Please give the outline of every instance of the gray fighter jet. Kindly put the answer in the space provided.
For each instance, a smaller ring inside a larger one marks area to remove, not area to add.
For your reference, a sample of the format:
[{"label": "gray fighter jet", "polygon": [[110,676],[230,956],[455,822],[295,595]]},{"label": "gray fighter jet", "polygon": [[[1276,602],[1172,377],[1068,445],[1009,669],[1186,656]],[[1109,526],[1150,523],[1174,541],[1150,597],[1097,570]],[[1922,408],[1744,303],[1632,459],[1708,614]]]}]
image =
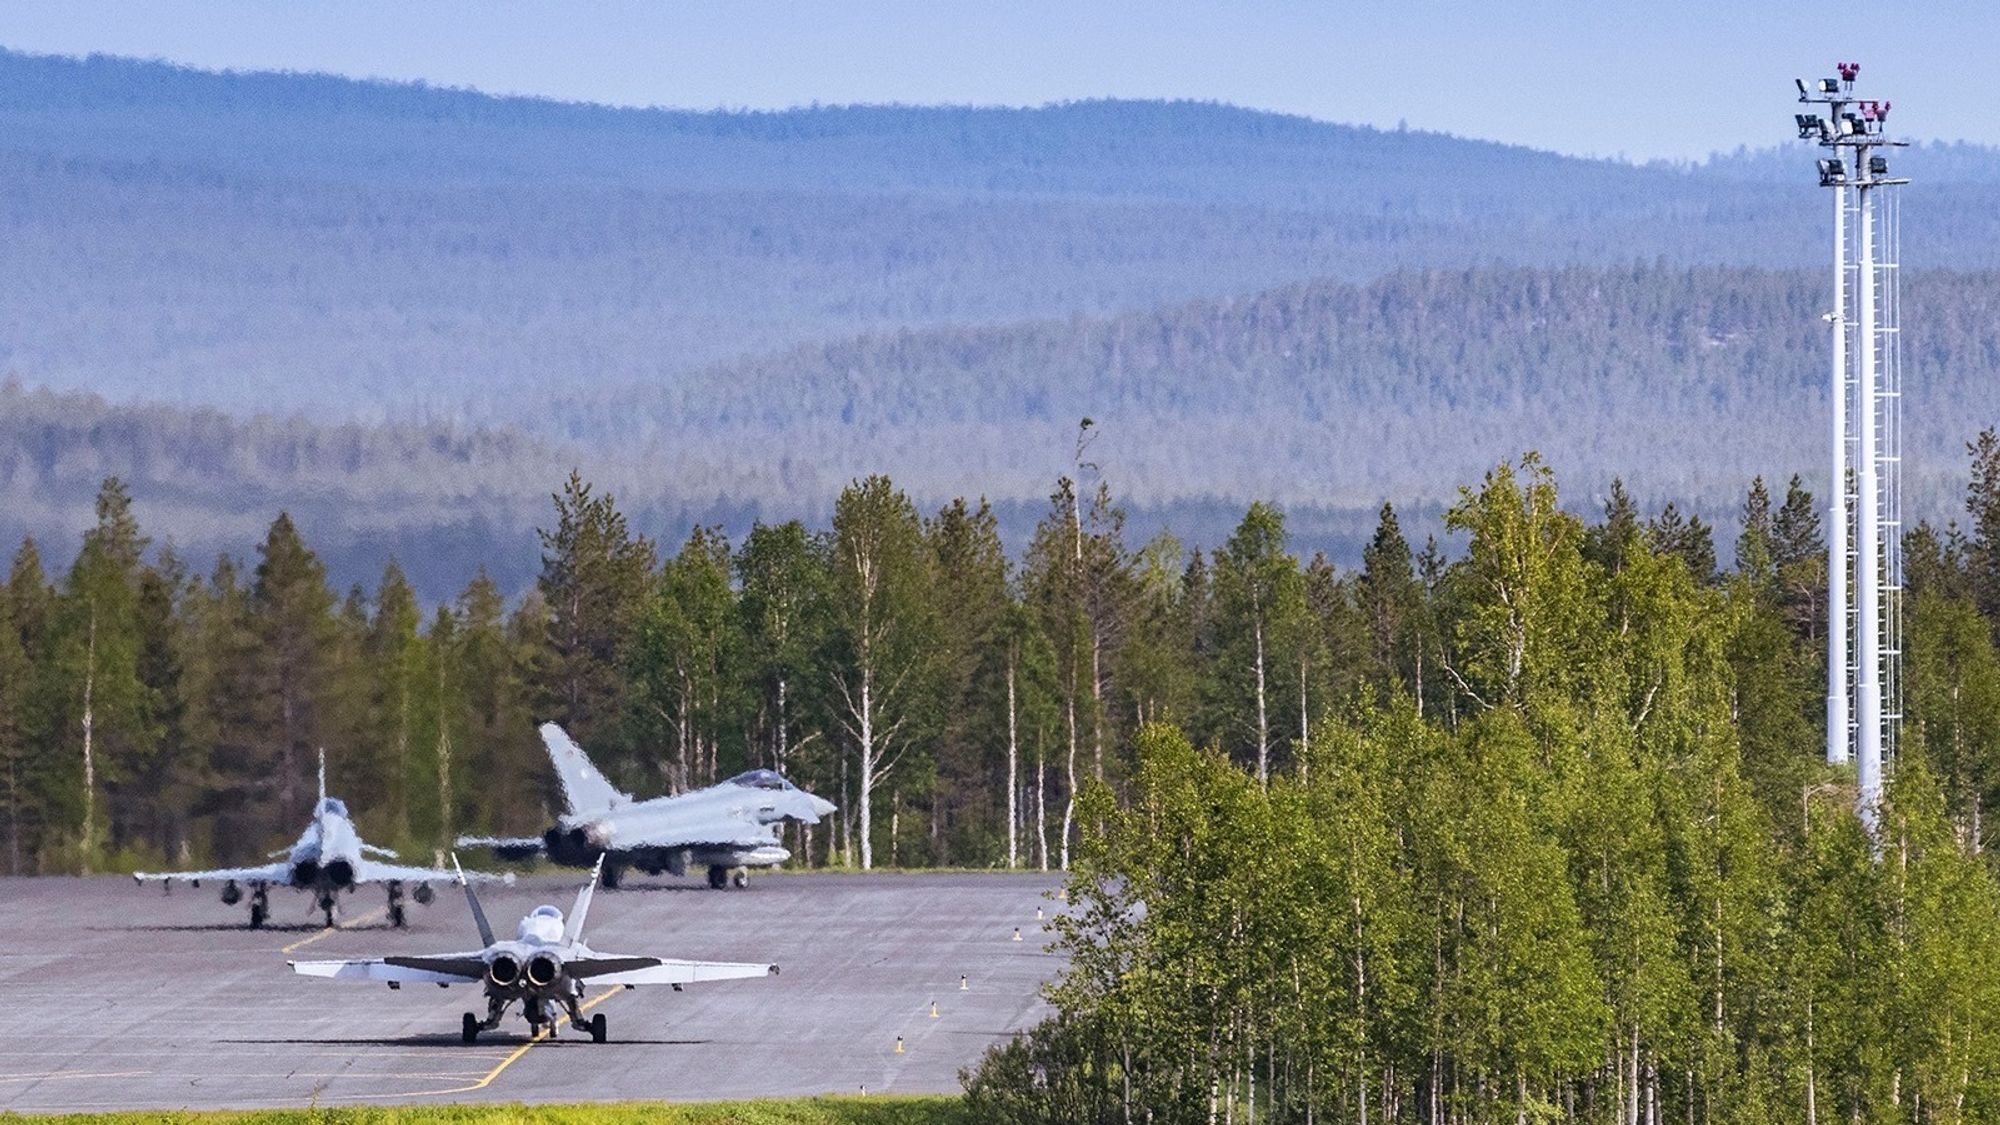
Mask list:
[{"label": "gray fighter jet", "polygon": [[608,856],[603,872],[604,886],[616,888],[627,865],[652,874],[684,875],[690,866],[705,866],[710,887],[746,886],[748,868],[774,866],[791,857],[777,839],[778,824],[789,819],[812,824],[836,810],[832,803],[804,791],[769,769],[750,770],[711,787],[639,801],[612,786],[559,726],[548,722],[539,730],[563,788],[567,811],[540,837],[507,838],[465,837],[456,842],[462,847],[486,847],[505,859],[524,859],[540,854],[561,865],[582,868]]},{"label": "gray fighter jet", "polygon": [[[414,884],[413,896],[419,904],[428,905],[434,897],[430,882],[453,880],[453,873],[438,869],[404,866],[379,861],[399,858],[394,851],[365,843],[360,838],[342,801],[327,795],[324,753],[319,766],[319,794],[312,820],[291,847],[270,853],[275,862],[259,866],[163,873],[135,872],[134,881],[170,884],[180,880],[197,887],[204,880],[223,883],[220,899],[227,906],[242,901],[247,886],[250,900],[249,925],[259,929],[269,918],[268,888],[288,887],[312,893],[329,926],[334,925],[339,895],[363,884],[378,883],[386,885],[389,920],[394,927],[405,926],[404,885]],[[498,876],[475,873],[475,879],[512,883],[513,875]]]},{"label": "gray fighter jet", "polygon": [[579,1001],[586,985],[670,984],[677,992],[683,984],[776,975],[780,969],[775,964],[710,962],[597,953],[583,942],[583,928],[604,861],[600,858],[567,919],[555,905],[541,905],[520,921],[514,940],[497,941],[471,884],[461,881],[484,948],[470,952],[360,960],[288,961],[299,975],[386,983],[393,990],[406,983],[463,984],[482,983],[488,1009],[484,1019],[469,1011],[462,1016],[462,1040],[473,1044],[481,1032],[497,1028],[509,1006],[519,1000],[532,1038],[545,1028],[552,1037],[565,1016],[571,1028],[588,1032],[596,1043],[607,1041],[606,1017],[600,1012],[585,1021]]}]

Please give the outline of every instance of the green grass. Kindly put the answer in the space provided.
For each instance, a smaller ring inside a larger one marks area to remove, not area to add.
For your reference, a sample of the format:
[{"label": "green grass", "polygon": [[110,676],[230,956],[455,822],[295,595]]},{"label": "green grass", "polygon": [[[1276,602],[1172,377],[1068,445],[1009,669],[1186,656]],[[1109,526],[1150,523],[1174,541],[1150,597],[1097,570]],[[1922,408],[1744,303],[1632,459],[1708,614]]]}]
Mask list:
[{"label": "green grass", "polygon": [[295,1110],[171,1112],[156,1111],[52,1116],[0,1114],[0,1122],[43,1122],[67,1125],[137,1125],[142,1122],[181,1125],[619,1125],[645,1123],[649,1125],[968,1125],[960,1100],[950,1096],[900,1097],[863,1097],[841,1096],[680,1105],[646,1102],[537,1106],[514,1105],[381,1107]]}]

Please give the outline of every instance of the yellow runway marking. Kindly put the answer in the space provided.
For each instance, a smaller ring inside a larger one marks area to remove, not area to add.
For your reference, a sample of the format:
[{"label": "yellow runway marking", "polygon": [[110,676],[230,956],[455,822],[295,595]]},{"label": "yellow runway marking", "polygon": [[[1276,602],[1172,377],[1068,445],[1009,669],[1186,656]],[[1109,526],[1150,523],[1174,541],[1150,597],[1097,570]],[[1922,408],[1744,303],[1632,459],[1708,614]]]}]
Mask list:
[{"label": "yellow runway marking", "polygon": [[[466,1085],[446,1089],[385,1094],[338,1095],[342,1099],[359,1100],[379,1098],[394,1098],[440,1096],[467,1093],[486,1088],[533,1047],[551,1037],[552,1031],[544,1029],[515,1049],[478,1080]],[[623,986],[611,986],[606,991],[579,1005],[579,1011],[587,1011],[623,990]]]},{"label": "yellow runway marking", "polygon": [[341,929],[354,925],[364,924],[386,915],[387,907],[379,907],[354,919],[344,919],[332,926],[326,927],[314,934],[282,948],[281,953],[289,954],[297,950],[327,937]]}]

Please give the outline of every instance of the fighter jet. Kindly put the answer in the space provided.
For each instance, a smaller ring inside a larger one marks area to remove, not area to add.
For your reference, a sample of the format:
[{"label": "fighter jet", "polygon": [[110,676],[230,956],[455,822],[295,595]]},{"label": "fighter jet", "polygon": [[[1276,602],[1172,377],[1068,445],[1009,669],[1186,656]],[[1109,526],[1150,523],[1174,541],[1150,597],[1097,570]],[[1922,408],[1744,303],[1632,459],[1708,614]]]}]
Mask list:
[{"label": "fighter jet", "polygon": [[670,984],[677,992],[683,984],[776,975],[780,969],[775,964],[712,962],[595,953],[583,942],[583,928],[604,861],[601,856],[567,919],[555,905],[539,906],[519,922],[514,940],[497,941],[474,890],[459,876],[484,948],[476,951],[426,956],[394,956],[378,959],[287,962],[299,975],[384,982],[394,991],[405,983],[466,984],[482,982],[488,1008],[484,1019],[466,1011],[461,1026],[463,1042],[474,1043],[480,1032],[496,1028],[513,1002],[520,1000],[531,1038],[546,1029],[552,1037],[565,1016],[571,1028],[588,1032],[595,1043],[607,1041],[607,1022],[601,1011],[585,1022],[579,1002],[586,985]]},{"label": "fighter jet", "polygon": [[605,855],[604,885],[615,889],[626,865],[656,876],[663,871],[682,876],[690,865],[705,866],[710,887],[746,886],[748,868],[774,866],[787,860],[791,853],[777,842],[778,825],[789,818],[813,825],[837,806],[798,788],[772,770],[754,769],[707,788],[640,801],[612,786],[557,724],[547,723],[538,728],[563,788],[567,811],[540,838],[465,837],[456,842],[462,847],[487,847],[504,859],[525,859],[541,853],[563,866],[588,867]]},{"label": "fighter jet", "polygon": [[[386,884],[389,922],[397,928],[405,926],[404,885],[415,884],[413,895],[418,903],[426,906],[434,899],[430,881],[451,881],[452,872],[378,862],[376,858],[395,860],[395,851],[362,842],[342,801],[326,794],[325,756],[320,754],[319,793],[312,820],[291,847],[270,853],[278,861],[261,866],[164,873],[135,872],[134,881],[171,883],[181,880],[198,887],[203,880],[222,882],[221,902],[233,906],[244,898],[244,886],[249,887],[251,928],[261,928],[269,917],[268,887],[291,887],[313,893],[329,927],[334,923],[339,895],[367,882]],[[513,882],[513,876],[475,875],[479,880]]]}]

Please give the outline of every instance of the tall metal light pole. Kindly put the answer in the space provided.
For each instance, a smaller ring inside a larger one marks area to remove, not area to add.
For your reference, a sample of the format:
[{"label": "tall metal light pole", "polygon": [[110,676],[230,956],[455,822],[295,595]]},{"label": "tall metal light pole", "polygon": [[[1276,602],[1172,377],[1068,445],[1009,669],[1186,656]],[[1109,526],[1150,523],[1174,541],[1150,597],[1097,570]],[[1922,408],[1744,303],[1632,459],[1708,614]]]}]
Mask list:
[{"label": "tall metal light pole", "polygon": [[1832,474],[1828,512],[1828,575],[1827,762],[1856,761],[1859,813],[1871,829],[1877,821],[1885,756],[1894,753],[1900,721],[1901,659],[1900,363],[1897,241],[1892,194],[1876,190],[1908,182],[1889,176],[1885,149],[1907,144],[1884,135],[1889,102],[1856,99],[1852,91],[1859,64],[1840,63],[1837,78],[1797,82],[1800,100],[1828,111],[1795,115],[1799,136],[1820,143],[1828,155],[1818,161],[1819,183],[1834,192],[1834,306],[1832,314]]}]

